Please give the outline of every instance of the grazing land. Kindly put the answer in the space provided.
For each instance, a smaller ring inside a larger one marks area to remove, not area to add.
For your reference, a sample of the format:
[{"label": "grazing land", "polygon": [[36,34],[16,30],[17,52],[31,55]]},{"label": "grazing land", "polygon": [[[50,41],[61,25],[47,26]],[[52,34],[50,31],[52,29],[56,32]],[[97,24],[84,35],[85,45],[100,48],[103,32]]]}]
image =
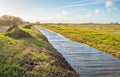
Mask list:
[{"label": "grazing land", "polygon": [[7,32],[1,33],[0,34],[0,77],[79,77],[79,76],[70,66],[61,55],[50,45],[45,37],[33,27],[28,25],[22,28],[19,28],[16,26],[11,27]]},{"label": "grazing land", "polygon": [[102,24],[100,25],[96,24],[98,25],[93,24],[89,25],[91,24],[80,24],[82,25],[78,24],[41,24],[42,27],[52,30],[61,34],[71,39],[72,40],[83,43],[88,44],[90,46],[98,49],[108,53],[119,58],[120,58],[120,36],[119,31],[120,33],[120,25],[116,24]]}]

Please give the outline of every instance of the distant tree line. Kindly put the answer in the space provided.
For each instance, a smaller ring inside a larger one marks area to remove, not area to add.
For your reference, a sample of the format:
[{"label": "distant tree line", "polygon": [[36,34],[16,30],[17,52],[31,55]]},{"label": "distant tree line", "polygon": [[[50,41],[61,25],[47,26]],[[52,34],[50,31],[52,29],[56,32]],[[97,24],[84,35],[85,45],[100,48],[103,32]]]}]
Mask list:
[{"label": "distant tree line", "polygon": [[16,25],[20,25],[25,23],[21,18],[13,16],[8,15],[4,15],[0,17],[0,26],[9,26]]}]

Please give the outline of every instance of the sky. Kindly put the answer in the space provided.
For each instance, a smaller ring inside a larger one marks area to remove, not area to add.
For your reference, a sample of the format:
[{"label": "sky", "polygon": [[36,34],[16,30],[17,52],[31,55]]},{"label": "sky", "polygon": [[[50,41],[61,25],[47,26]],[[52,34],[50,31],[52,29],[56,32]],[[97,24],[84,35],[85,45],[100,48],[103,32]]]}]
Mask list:
[{"label": "sky", "polygon": [[0,0],[0,16],[3,15],[11,15],[20,17],[25,20],[28,21],[32,22],[36,22],[38,21],[42,23],[118,23],[116,22],[120,23],[120,0]]}]

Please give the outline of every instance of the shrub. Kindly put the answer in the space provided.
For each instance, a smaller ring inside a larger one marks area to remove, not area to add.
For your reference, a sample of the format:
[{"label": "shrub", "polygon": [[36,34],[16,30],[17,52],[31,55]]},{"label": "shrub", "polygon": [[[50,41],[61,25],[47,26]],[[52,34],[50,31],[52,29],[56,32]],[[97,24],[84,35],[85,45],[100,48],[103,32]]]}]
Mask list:
[{"label": "shrub", "polygon": [[27,24],[29,25],[25,25],[24,28],[31,29],[32,28],[32,24]]}]

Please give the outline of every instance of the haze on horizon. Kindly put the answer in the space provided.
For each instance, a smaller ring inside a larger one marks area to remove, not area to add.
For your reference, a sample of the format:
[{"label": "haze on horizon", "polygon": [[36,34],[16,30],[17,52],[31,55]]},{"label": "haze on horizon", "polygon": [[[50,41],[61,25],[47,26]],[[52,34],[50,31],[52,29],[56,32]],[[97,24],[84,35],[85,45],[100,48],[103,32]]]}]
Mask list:
[{"label": "haze on horizon", "polygon": [[116,22],[120,23],[120,0],[0,0],[0,16],[6,14],[20,17],[24,19],[25,20],[33,22],[40,21],[38,22],[49,23],[113,23],[111,22],[116,23]]}]

